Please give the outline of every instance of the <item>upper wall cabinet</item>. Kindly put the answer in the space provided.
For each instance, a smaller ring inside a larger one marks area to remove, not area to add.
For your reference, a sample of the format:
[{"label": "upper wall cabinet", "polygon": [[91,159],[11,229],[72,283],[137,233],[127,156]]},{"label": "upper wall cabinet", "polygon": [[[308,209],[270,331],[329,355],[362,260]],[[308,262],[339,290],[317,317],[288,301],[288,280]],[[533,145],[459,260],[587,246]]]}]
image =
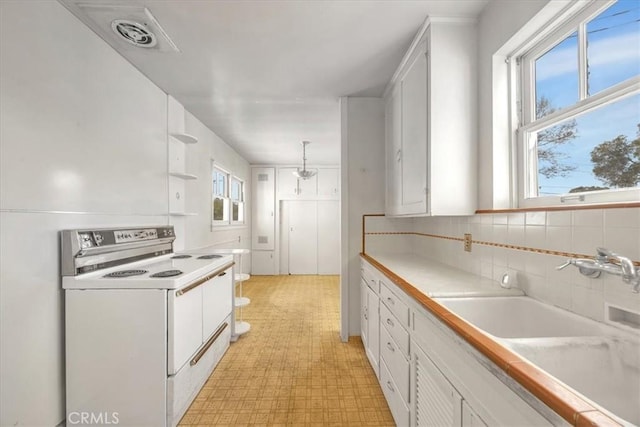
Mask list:
[{"label": "upper wall cabinet", "polygon": [[293,174],[298,168],[283,167],[278,169],[278,199],[284,200],[291,199],[308,199],[312,200],[323,199],[339,199],[339,168],[313,168],[318,173],[309,179],[299,179]]},{"label": "upper wall cabinet", "polygon": [[476,210],[477,152],[475,136],[477,132],[476,105],[477,98],[476,59],[476,23],[467,20],[430,18],[421,29],[398,69],[385,93],[386,185],[386,214],[393,216],[446,215],[471,215]]}]

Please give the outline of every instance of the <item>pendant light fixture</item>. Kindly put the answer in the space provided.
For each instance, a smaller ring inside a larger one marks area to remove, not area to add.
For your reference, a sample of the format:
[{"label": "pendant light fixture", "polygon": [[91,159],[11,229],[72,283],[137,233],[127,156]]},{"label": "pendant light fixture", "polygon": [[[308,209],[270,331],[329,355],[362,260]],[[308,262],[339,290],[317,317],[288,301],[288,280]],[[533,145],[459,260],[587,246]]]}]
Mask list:
[{"label": "pendant light fixture", "polygon": [[310,178],[316,175],[316,171],[312,170],[307,170],[306,167],[306,146],[311,143],[308,141],[302,141],[303,151],[303,166],[302,170],[299,168],[295,171],[292,174],[298,178],[305,180]]}]

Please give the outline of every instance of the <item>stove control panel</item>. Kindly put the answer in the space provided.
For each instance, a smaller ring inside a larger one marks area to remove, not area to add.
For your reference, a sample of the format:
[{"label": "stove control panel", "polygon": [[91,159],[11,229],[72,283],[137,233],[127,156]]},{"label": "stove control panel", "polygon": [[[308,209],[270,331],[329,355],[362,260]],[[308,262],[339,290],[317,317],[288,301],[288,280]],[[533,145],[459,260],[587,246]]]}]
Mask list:
[{"label": "stove control panel", "polygon": [[134,229],[132,230],[118,230],[114,232],[115,243],[124,243],[145,240],[158,239],[158,233],[156,229]]}]

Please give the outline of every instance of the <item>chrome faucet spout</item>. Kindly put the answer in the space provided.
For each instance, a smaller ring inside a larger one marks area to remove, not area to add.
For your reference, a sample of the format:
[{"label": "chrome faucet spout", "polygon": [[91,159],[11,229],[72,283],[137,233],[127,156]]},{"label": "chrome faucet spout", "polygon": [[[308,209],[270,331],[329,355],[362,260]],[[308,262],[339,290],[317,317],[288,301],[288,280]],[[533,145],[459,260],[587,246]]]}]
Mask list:
[{"label": "chrome faucet spout", "polygon": [[[640,268],[636,268],[633,262],[628,258],[617,254],[605,248],[598,247],[596,250],[597,254],[594,259],[574,258],[569,259],[565,264],[557,267],[559,271],[569,265],[574,265],[578,268],[580,273],[588,277],[595,278],[600,276],[601,272],[621,276],[624,283],[631,284],[633,292],[640,293]],[[610,261],[615,259],[615,263]]]}]

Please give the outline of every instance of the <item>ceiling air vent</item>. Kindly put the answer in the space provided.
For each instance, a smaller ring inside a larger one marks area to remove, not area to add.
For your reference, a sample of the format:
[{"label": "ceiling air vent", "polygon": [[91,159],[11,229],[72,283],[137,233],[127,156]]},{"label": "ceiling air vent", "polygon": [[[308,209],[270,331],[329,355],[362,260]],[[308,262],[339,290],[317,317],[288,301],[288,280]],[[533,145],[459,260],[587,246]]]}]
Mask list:
[{"label": "ceiling air vent", "polygon": [[149,48],[154,47],[157,43],[156,36],[151,32],[142,24],[132,21],[119,19],[113,21],[111,24],[112,30],[126,41],[131,44],[141,47]]},{"label": "ceiling air vent", "polygon": [[143,6],[124,2],[113,4],[107,3],[115,0],[93,0],[89,2],[81,0],[61,0],[61,2],[107,42],[120,52],[141,52],[143,47],[146,52],[181,52],[165,31],[150,10]]}]

